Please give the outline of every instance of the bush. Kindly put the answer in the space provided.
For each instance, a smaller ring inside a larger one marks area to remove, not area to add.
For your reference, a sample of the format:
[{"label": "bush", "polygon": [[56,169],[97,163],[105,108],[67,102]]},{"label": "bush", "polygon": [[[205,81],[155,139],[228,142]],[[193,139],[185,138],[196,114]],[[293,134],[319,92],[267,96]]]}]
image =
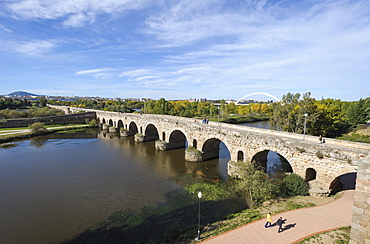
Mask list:
[{"label": "bush", "polygon": [[226,183],[222,182],[219,182],[215,183],[198,183],[188,186],[185,187],[185,190],[191,194],[195,199],[198,199],[197,195],[199,191],[202,192],[202,199],[206,201],[218,201],[235,197],[235,195]]},{"label": "bush", "polygon": [[44,124],[39,122],[36,122],[32,124],[27,127],[31,130],[32,133],[38,133],[42,131],[45,131],[46,129],[45,127],[44,129]]},{"label": "bush", "polygon": [[238,175],[238,179],[231,180],[231,182],[234,186],[234,191],[245,199],[246,204],[250,207],[257,206],[262,203],[266,201],[274,198],[279,192],[277,184],[269,179],[267,174],[262,171],[258,170],[258,168],[255,164],[251,163],[244,163],[237,168],[236,175]]},{"label": "bush", "polygon": [[321,159],[325,158],[324,157],[324,156],[321,151],[317,151],[316,154],[317,157]]},{"label": "bush", "polygon": [[301,195],[303,196],[308,195],[308,185],[304,180],[303,178],[298,175],[294,173],[292,173],[283,179],[280,188],[281,186],[281,192],[283,196],[288,197],[294,196]]},{"label": "bush", "polygon": [[92,127],[97,127],[97,121],[94,119],[91,120],[87,119],[85,120],[86,124],[87,124]]}]

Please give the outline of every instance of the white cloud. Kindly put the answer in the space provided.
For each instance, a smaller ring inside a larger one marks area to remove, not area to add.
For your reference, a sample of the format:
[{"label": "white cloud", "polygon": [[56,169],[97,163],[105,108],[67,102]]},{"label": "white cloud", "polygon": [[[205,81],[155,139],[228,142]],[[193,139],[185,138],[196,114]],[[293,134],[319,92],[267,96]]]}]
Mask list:
[{"label": "white cloud", "polygon": [[[13,17],[17,20],[7,18],[0,26],[0,31],[3,35],[0,44],[1,51],[14,50],[29,55],[43,54],[52,51],[58,43],[58,55],[48,55],[49,60],[55,60],[59,67],[69,67],[65,72],[69,74],[71,69],[77,70],[74,78],[78,81],[85,79],[100,83],[90,77],[101,79],[106,78],[104,86],[113,87],[117,84],[124,86],[135,84],[128,91],[132,90],[151,93],[153,91],[171,91],[172,96],[179,94],[190,94],[202,97],[208,96],[231,97],[239,98],[248,92],[273,90],[282,91],[314,90],[318,87],[341,87],[337,84],[346,81],[356,82],[353,86],[366,87],[369,75],[367,65],[370,61],[370,6],[367,0],[327,0],[323,1],[309,0],[296,1],[248,0],[160,0],[156,1],[142,0],[68,0],[61,1],[46,0],[7,0],[4,5],[8,7],[7,17]],[[48,36],[49,40],[29,41],[42,36]],[[85,70],[81,67],[96,67],[97,63],[102,68]],[[29,29],[25,34],[16,32],[23,29]],[[92,24],[91,28],[72,29],[86,26]],[[67,28],[55,30],[56,26],[63,26]],[[116,69],[103,67],[122,67]],[[45,55],[40,61],[45,61]]]},{"label": "white cloud", "polygon": [[102,68],[100,69],[94,69],[88,70],[78,71],[75,73],[79,75],[86,74],[91,74],[100,73],[102,72],[115,70],[116,69],[108,68]]},{"label": "white cloud", "polygon": [[0,24],[0,30],[6,31],[6,32],[10,33],[13,31],[9,29],[4,26],[5,25]]},{"label": "white cloud", "polygon": [[142,76],[144,77],[139,77],[134,80],[138,81],[142,81],[144,80],[155,79],[160,78],[160,76]]},{"label": "white cloud", "polygon": [[200,73],[204,72],[208,72],[212,70],[212,67],[210,66],[200,66],[196,67],[193,67],[185,68],[175,71],[174,74],[191,73],[196,73],[200,72]]},{"label": "white cloud", "polygon": [[138,76],[149,73],[150,71],[146,69],[137,69],[135,70],[123,72],[120,75],[119,73],[119,77],[128,76],[132,77],[137,76]]},{"label": "white cloud", "polygon": [[20,42],[16,44],[15,43],[14,50],[20,53],[24,54],[28,56],[35,56],[44,54],[49,52],[54,48],[57,46],[53,43],[49,41],[39,40],[34,41]]},{"label": "white cloud", "polygon": [[63,25],[67,27],[80,27],[84,26],[85,22],[89,21],[92,22],[93,22],[93,17],[88,18],[85,14],[79,13],[69,16],[69,18],[65,21],[64,21]]},{"label": "white cloud", "polygon": [[119,13],[125,10],[140,9],[150,5],[150,1],[146,0],[122,0],[118,1],[114,0],[65,0],[61,1],[47,0],[28,0],[14,1],[14,0],[7,4],[7,6],[15,18],[24,19],[60,19],[64,20],[64,25],[70,27],[82,27],[87,22],[93,22],[95,17],[100,14],[112,14]]}]

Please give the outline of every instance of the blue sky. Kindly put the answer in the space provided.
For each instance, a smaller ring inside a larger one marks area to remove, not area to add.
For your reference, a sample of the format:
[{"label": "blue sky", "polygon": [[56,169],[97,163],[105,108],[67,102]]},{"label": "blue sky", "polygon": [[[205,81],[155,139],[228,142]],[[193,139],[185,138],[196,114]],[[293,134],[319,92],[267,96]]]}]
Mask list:
[{"label": "blue sky", "polygon": [[137,97],[176,99],[201,98],[214,99],[238,99],[251,92],[267,92],[280,98],[287,93],[302,93],[310,91],[315,99],[332,98],[350,101],[370,96],[370,5],[368,0],[285,0],[279,1],[257,0],[22,0],[0,0],[0,95],[19,90],[48,95],[118,97],[122,98]]}]

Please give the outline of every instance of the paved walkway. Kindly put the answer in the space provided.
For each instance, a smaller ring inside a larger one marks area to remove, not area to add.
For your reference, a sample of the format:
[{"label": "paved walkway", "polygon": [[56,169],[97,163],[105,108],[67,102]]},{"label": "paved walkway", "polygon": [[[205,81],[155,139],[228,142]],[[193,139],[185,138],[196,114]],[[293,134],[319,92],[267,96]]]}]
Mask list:
[{"label": "paved walkway", "polygon": [[263,228],[266,222],[266,218],[259,220],[201,242],[205,244],[221,243],[246,244],[264,244],[268,243],[281,244],[295,243],[297,241],[317,233],[351,225],[352,213],[354,194],[354,190],[346,190],[342,197],[330,203],[323,205],[307,208],[289,211],[273,215],[272,218],[273,224],[280,217],[287,220],[283,226],[284,230],[279,233],[277,232],[278,228],[276,225],[269,228]]}]

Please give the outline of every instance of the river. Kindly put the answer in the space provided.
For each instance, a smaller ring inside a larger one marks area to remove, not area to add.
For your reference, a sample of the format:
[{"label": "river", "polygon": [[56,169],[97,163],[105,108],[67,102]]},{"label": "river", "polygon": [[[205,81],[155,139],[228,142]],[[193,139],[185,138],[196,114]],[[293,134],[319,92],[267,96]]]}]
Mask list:
[{"label": "river", "polygon": [[250,123],[238,124],[239,125],[246,126],[257,127],[255,128],[269,129],[269,121],[260,121],[256,122],[252,122]]},{"label": "river", "polygon": [[58,243],[63,240],[70,239],[82,233],[86,227],[96,226],[114,212],[121,209],[129,209],[136,211],[146,205],[154,205],[166,201],[166,194],[181,187],[174,178],[185,175],[189,180],[227,178],[227,163],[230,157],[226,149],[222,148],[220,159],[211,160],[200,163],[189,163],[184,160],[184,149],[179,149],[167,151],[155,151],[153,142],[135,143],[132,137],[119,137],[92,130],[88,131],[64,134],[54,134],[16,142],[14,147],[0,150],[0,243],[6,244],[37,243]]}]

